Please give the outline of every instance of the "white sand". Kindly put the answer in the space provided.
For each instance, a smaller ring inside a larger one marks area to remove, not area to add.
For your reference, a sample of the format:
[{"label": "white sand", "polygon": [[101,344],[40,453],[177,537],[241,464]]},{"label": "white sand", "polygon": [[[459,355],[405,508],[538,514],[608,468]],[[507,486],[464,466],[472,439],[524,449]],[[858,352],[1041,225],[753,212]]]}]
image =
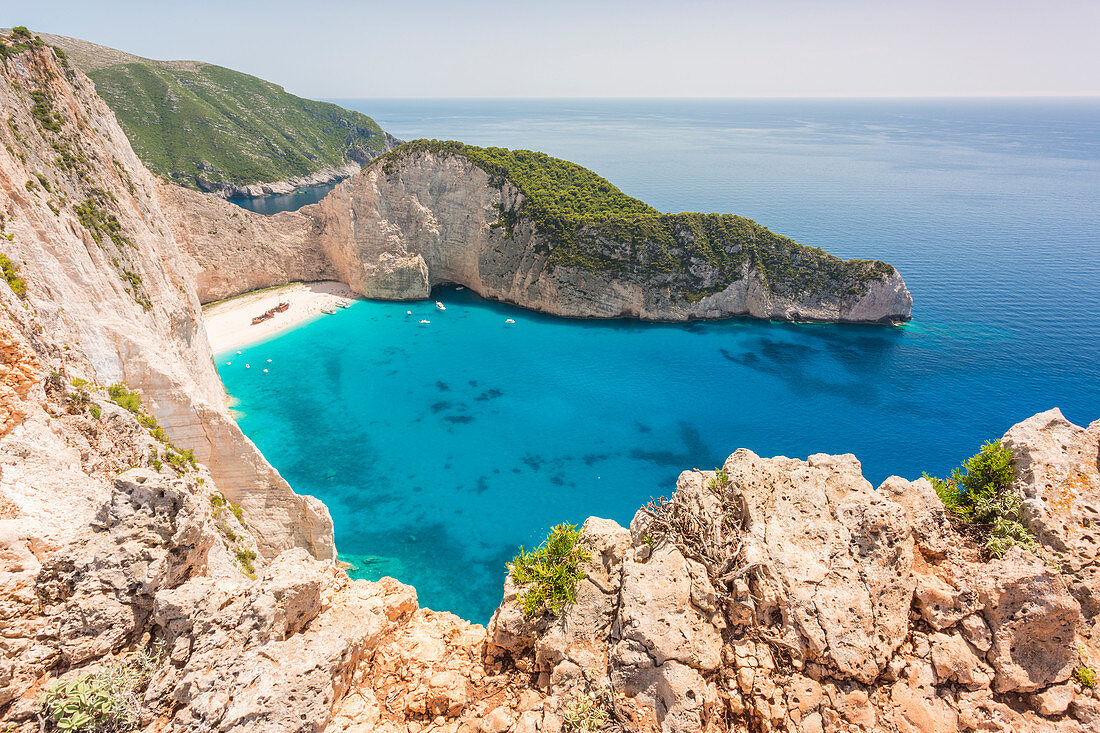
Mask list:
[{"label": "white sand", "polygon": [[[215,354],[270,337],[279,332],[323,315],[320,309],[328,307],[341,311],[336,305],[338,301],[360,299],[345,285],[334,280],[308,283],[294,283],[277,288],[249,293],[203,306],[204,324],[212,350]],[[275,314],[273,318],[256,325],[251,325],[252,318],[275,306],[280,302],[288,302],[290,306],[287,311]]]}]

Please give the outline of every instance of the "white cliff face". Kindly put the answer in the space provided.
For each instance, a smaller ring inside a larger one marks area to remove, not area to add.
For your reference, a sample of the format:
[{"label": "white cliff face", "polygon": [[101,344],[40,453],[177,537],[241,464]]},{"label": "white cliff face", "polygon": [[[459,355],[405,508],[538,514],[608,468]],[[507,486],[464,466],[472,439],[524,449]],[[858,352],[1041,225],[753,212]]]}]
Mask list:
[{"label": "white cliff face", "polygon": [[[0,250],[20,266],[19,273],[27,282],[26,299],[9,298],[9,312],[48,358],[79,365],[83,376],[106,386],[121,381],[136,389],[176,444],[193,449],[197,458],[210,466],[222,490],[254,515],[264,553],[272,554],[292,546],[304,546],[320,556],[332,556],[331,521],[319,502],[295,494],[231,420],[202,325],[198,298],[160,198],[160,184],[138,160],[114,118],[82,73],[64,68],[47,48],[13,56],[0,73],[0,101],[9,121],[0,131],[0,175],[5,235]],[[41,93],[37,113],[31,92]]]}]

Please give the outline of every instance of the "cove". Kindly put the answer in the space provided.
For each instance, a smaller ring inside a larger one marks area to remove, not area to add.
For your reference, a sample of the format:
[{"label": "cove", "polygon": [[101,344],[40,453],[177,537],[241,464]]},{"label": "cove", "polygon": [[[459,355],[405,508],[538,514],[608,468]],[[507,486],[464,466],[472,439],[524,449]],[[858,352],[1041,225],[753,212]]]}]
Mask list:
[{"label": "cove", "polygon": [[374,101],[361,105],[394,134],[536,149],[587,165],[623,189],[662,209],[739,212],[799,241],[847,257],[880,257],[899,267],[914,296],[914,321],[898,327],[781,324],[744,320],[676,325],[557,319],[481,300],[467,291],[439,290],[445,313],[426,303],[364,302],[216,361],[225,386],[238,403],[241,427],[297,491],[319,496],[333,512],[338,550],[358,578],[391,575],[416,587],[422,605],[484,623],[500,600],[506,563],[520,544],[537,545],[551,525],[599,514],[625,524],[648,498],[670,493],[681,469],[714,467],[740,446],[766,456],[854,452],[874,485],[891,475],[943,474],[1017,422],[1056,405],[1077,425],[1100,418],[1100,106],[1086,101],[716,101],[632,100]]},{"label": "cove", "polygon": [[718,466],[738,446],[764,455],[855,452],[875,484],[894,471],[913,478],[925,470],[943,473],[988,436],[974,429],[981,419],[959,420],[957,414],[993,413],[981,362],[968,369],[937,372],[936,365],[952,358],[961,335],[937,333],[917,322],[898,327],[775,324],[748,320],[673,325],[557,319],[482,300],[466,290],[436,292],[448,307],[444,313],[427,303],[410,304],[366,301],[260,344],[217,358],[222,378],[238,405],[240,426],[296,490],[322,498],[333,514],[340,557],[353,565],[352,576],[376,579],[386,574],[416,586],[423,605],[484,623],[500,600],[505,565],[520,544],[537,545],[551,524],[599,515],[627,524],[637,508],[651,497],[671,493],[680,470]]}]

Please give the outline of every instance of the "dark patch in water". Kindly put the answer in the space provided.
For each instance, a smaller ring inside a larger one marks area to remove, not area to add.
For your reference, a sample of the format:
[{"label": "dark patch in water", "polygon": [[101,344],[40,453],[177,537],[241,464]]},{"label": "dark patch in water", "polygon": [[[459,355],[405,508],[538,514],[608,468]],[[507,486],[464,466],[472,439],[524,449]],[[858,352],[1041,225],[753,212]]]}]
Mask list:
[{"label": "dark patch in water", "polygon": [[478,401],[486,401],[498,398],[502,396],[503,392],[497,389],[491,389],[481,393],[476,399]]},{"label": "dark patch in water", "polygon": [[593,466],[596,462],[606,460],[610,455],[605,453],[603,454],[588,454],[583,457],[583,462],[588,466]]},{"label": "dark patch in water", "polygon": [[443,418],[447,421],[456,424],[465,424],[470,423],[474,421],[474,417],[467,415],[450,415]]},{"label": "dark patch in water", "polygon": [[513,468],[512,471],[513,473],[517,474],[521,473],[521,469],[517,467],[518,468]]},{"label": "dark patch in water", "polygon": [[680,422],[680,440],[684,447],[684,451],[660,450],[647,451],[639,449],[631,450],[630,456],[635,459],[648,461],[662,467],[671,468],[683,468],[697,464],[705,459],[709,453],[707,446],[698,430],[691,424],[687,422]]},{"label": "dark patch in water", "polygon": [[421,486],[414,486],[412,490],[417,493],[421,492],[423,491],[423,487]]},{"label": "dark patch in water", "polygon": [[450,386],[446,383],[442,381],[437,381],[436,386],[439,391],[450,391]]},{"label": "dark patch in water", "polygon": [[556,486],[560,486],[564,485],[565,481],[563,475],[557,474],[550,478],[550,482]]},{"label": "dark patch in water", "polygon": [[542,456],[539,456],[528,453],[522,458],[522,462],[535,471],[539,471],[545,460]]},{"label": "dark patch in water", "polygon": [[448,401],[440,401],[432,404],[430,408],[433,414],[449,409],[453,405]]},{"label": "dark patch in water", "polygon": [[[720,354],[727,360],[739,365],[776,378],[784,382],[795,394],[809,396],[832,394],[856,404],[867,405],[876,403],[880,400],[879,389],[865,381],[858,383],[848,383],[825,380],[818,376],[824,352],[811,346],[765,338],[759,338],[756,347],[741,354],[735,354],[725,349],[719,349]],[[850,353],[842,357],[842,362],[854,359],[854,354]],[[854,371],[850,365],[845,365],[849,372]]]},{"label": "dark patch in water", "polygon": [[652,432],[652,428],[649,426],[639,421],[636,421],[636,425],[639,432],[644,433],[648,433]]},{"label": "dark patch in water", "polygon": [[481,476],[477,478],[476,490],[478,494],[482,494],[486,492],[489,488],[489,479],[485,476]]},{"label": "dark patch in water", "polygon": [[491,473],[498,474],[500,473],[500,469],[498,468],[494,468]]},{"label": "dark patch in water", "polygon": [[475,388],[479,386],[479,382],[476,380],[468,380],[468,385]]}]

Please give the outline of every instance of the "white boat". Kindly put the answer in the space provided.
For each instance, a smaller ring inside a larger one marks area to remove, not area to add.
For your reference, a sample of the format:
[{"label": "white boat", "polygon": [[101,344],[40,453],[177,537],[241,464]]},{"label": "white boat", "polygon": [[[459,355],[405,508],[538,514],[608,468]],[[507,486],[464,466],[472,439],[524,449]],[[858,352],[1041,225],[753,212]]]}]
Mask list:
[{"label": "white boat", "polygon": [[341,308],[347,308],[350,306],[350,302],[346,300],[341,300],[336,303],[337,306]]},{"label": "white boat", "polygon": [[407,310],[406,313],[407,316],[411,316],[412,315],[412,311],[411,310]]},{"label": "white boat", "polygon": [[446,307],[440,301],[436,301],[435,304],[436,308],[441,311],[445,311]]},{"label": "white boat", "polygon": [[456,291],[460,291],[464,290],[464,286],[457,286],[456,289]]},{"label": "white boat", "polygon": [[322,307],[321,312],[325,314],[334,314],[336,313],[335,309],[331,308],[323,308]]},{"label": "white boat", "polygon": [[508,324],[514,324],[517,322],[513,319],[509,318],[510,319],[506,319],[505,323]]},{"label": "white boat", "polygon": [[430,320],[422,319],[420,321],[419,319],[419,324],[425,325],[430,324]]}]

